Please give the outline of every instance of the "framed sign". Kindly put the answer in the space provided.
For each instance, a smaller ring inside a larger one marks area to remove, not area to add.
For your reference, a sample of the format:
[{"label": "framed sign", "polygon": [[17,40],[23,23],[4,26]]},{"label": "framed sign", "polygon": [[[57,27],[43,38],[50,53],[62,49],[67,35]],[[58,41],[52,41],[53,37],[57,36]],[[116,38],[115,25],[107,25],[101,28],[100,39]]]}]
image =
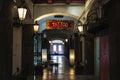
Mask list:
[{"label": "framed sign", "polygon": [[70,20],[47,20],[46,23],[46,29],[65,29],[72,30],[74,27],[74,21]]}]

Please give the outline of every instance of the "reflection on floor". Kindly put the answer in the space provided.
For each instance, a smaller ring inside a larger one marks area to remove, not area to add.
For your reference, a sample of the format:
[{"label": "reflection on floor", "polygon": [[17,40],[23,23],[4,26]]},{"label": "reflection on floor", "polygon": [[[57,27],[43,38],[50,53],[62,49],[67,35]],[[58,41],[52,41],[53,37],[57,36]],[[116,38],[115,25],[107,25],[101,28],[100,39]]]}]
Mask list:
[{"label": "reflection on floor", "polygon": [[74,67],[70,67],[67,59],[63,56],[52,56],[52,59],[54,63],[58,63],[58,67],[54,66],[50,67],[49,66],[43,70],[43,75],[38,75],[30,76],[29,75],[28,80],[99,80],[97,79],[96,79],[92,76],[77,75],[75,75],[75,72]]},{"label": "reflection on floor", "polygon": [[62,56],[58,55],[60,56],[52,56],[51,59],[53,62],[54,63],[58,63],[58,67],[53,66],[52,69],[52,73],[58,72],[56,73],[60,74],[69,73],[69,62],[67,58],[61,55]]}]

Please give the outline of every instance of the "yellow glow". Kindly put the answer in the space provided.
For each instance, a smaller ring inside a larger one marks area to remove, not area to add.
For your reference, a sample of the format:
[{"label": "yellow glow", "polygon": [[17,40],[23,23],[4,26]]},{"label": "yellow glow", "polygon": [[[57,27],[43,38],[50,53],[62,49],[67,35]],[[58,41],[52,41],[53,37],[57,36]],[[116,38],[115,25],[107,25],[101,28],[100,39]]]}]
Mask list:
[{"label": "yellow glow", "polygon": [[43,74],[43,78],[42,76],[43,80],[46,80],[48,75],[47,74]]},{"label": "yellow glow", "polygon": [[70,60],[70,64],[73,65],[74,63],[75,58],[75,54],[73,49],[70,50],[70,56],[69,54]]},{"label": "yellow glow", "polygon": [[44,49],[42,51],[42,61],[45,62],[47,61],[47,51],[48,50]]},{"label": "yellow glow", "polygon": [[71,75],[70,78],[70,80],[75,80],[75,75]]},{"label": "yellow glow", "polygon": [[83,26],[78,26],[78,28],[79,32],[83,32]]},{"label": "yellow glow", "polygon": [[47,61],[47,54],[42,54],[42,58],[43,62]]},{"label": "yellow glow", "polygon": [[52,43],[52,41],[49,41],[49,43]]},{"label": "yellow glow", "polygon": [[69,72],[70,76],[69,80],[75,80],[75,74],[74,76],[75,72],[74,67],[71,67]]},{"label": "yellow glow", "polygon": [[38,27],[38,25],[34,25],[34,31],[37,32],[38,32],[39,25]]},{"label": "yellow glow", "polygon": [[70,70],[69,74],[74,74],[74,68],[72,68],[74,67],[70,68]]},{"label": "yellow glow", "polygon": [[65,39],[66,42],[68,42],[68,39]]},{"label": "yellow glow", "polygon": [[27,12],[27,9],[25,8],[18,8],[18,12],[19,18],[20,20],[24,20]]}]

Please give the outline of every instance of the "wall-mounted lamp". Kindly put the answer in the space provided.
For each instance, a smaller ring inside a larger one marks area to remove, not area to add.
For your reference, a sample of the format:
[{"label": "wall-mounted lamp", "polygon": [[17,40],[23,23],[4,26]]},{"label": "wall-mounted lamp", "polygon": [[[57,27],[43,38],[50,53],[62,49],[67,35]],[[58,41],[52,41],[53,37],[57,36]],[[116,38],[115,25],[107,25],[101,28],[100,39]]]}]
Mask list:
[{"label": "wall-mounted lamp", "polygon": [[79,22],[78,27],[78,29],[80,33],[83,33],[83,27]]},{"label": "wall-mounted lamp", "polygon": [[37,20],[34,25],[34,32],[37,33],[39,28],[39,23],[38,25]]},{"label": "wall-mounted lamp", "polygon": [[65,42],[68,42],[68,39],[65,39]]},{"label": "wall-mounted lamp", "polygon": [[21,4],[18,8],[18,15],[20,20],[24,20],[26,16],[27,10],[27,8],[25,6],[25,1],[21,1]]},{"label": "wall-mounted lamp", "polygon": [[78,28],[79,32],[83,32],[83,26],[78,26]]}]

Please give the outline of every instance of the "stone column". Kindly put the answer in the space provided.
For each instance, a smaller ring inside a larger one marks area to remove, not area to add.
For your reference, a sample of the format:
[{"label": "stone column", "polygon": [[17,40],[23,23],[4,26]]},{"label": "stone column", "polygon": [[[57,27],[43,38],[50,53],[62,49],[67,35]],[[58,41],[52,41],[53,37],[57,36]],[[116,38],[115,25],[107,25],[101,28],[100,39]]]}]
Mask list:
[{"label": "stone column", "polygon": [[13,30],[13,50],[12,63],[12,73],[15,73],[16,71],[17,66],[21,71],[22,57],[22,27],[15,27],[14,25]]},{"label": "stone column", "polygon": [[118,0],[111,0],[111,2],[109,4],[108,11],[105,12],[108,12],[108,16],[109,26],[109,43],[110,57],[110,80],[120,80],[120,1]]}]

